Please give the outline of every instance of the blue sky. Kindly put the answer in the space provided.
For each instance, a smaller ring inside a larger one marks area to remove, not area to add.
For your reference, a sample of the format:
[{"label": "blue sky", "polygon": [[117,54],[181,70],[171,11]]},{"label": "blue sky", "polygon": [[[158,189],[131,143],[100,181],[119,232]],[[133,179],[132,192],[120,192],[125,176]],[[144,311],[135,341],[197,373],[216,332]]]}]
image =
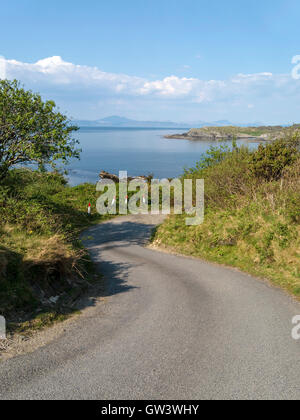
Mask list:
[{"label": "blue sky", "polygon": [[93,119],[116,114],[138,119],[146,119],[186,121],[229,119],[234,122],[248,122],[259,121],[270,123],[300,122],[300,79],[291,78],[292,58],[300,53],[300,31],[299,26],[300,2],[295,0],[204,1],[200,0],[135,0],[85,1],[69,0],[45,2],[33,0],[12,0],[1,4],[1,35],[2,76],[9,78],[18,77],[27,86],[42,93],[44,97],[54,98],[61,108],[75,118]]}]

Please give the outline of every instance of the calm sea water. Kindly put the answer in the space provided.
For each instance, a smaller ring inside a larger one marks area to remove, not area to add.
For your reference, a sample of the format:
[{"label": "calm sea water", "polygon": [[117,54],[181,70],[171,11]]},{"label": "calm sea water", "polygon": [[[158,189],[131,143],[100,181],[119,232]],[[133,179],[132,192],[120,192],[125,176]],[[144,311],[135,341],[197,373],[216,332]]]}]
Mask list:
[{"label": "calm sea water", "polygon": [[[100,171],[103,170],[117,174],[121,170],[127,170],[129,176],[147,175],[152,173],[157,179],[175,177],[181,175],[185,167],[192,167],[209,148],[212,144],[216,145],[216,142],[206,141],[197,141],[166,139],[162,136],[169,134],[182,133],[188,130],[153,129],[129,128],[82,128],[76,135],[80,142],[82,153],[80,161],[73,160],[68,168],[70,185],[76,185],[85,182],[97,183]],[[246,143],[251,147],[256,147],[256,144],[241,140],[239,144]]]}]

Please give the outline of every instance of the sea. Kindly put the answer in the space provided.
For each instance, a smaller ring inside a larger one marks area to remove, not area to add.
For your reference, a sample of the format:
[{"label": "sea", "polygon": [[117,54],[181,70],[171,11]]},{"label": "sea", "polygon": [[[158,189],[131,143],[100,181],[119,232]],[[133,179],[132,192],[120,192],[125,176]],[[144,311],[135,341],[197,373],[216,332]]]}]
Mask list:
[{"label": "sea", "polygon": [[[151,175],[159,179],[176,177],[181,175],[185,168],[191,168],[212,145],[227,143],[230,147],[232,142],[201,141],[163,138],[166,134],[185,133],[187,129],[135,128],[84,127],[74,134],[82,151],[80,160],[72,160],[67,168],[69,184],[74,186],[85,182],[96,183],[99,179],[99,173],[103,170],[117,175],[120,171],[127,171],[128,176]],[[238,144],[246,144],[251,148],[256,148],[258,143],[244,139],[238,140]]]}]

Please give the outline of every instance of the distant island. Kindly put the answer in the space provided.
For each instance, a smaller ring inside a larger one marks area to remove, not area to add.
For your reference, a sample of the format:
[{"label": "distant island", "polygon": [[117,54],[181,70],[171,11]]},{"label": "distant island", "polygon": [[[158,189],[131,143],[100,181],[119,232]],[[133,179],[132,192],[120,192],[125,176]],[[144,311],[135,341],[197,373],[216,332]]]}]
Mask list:
[{"label": "distant island", "polygon": [[[80,127],[94,127],[133,128],[150,128],[183,129],[189,129],[192,127],[217,127],[230,126],[235,125],[231,122],[226,120],[220,120],[211,122],[201,121],[202,120],[187,122],[159,121],[143,121],[131,119],[125,117],[119,116],[111,116],[95,120],[74,120],[73,123]],[[242,127],[250,126],[250,124],[237,124]],[[263,125],[260,123],[251,124],[253,126]]]},{"label": "distant island", "polygon": [[104,127],[121,128],[152,128],[183,129],[190,128],[192,125],[185,123],[177,123],[170,121],[141,121],[129,119],[124,117],[116,116],[112,116],[97,120],[74,120],[74,123],[80,127],[101,127],[106,128]]},{"label": "distant island", "polygon": [[188,132],[181,134],[166,135],[165,138],[170,139],[201,140],[212,140],[214,141],[223,140],[244,139],[266,141],[274,140],[280,138],[289,133],[300,129],[300,124],[294,124],[294,125],[285,127],[283,126],[267,126],[249,127],[227,126],[218,127],[208,126],[200,128],[191,128]]}]

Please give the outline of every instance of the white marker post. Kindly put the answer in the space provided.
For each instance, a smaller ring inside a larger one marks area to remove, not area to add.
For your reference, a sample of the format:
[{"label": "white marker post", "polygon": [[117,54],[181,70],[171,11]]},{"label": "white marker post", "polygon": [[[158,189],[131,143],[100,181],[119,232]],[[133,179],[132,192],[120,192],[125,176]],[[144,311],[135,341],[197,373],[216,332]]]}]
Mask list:
[{"label": "white marker post", "polygon": [[88,215],[92,214],[91,213],[91,203],[89,203],[88,210]]},{"label": "white marker post", "polygon": [[6,338],[6,321],[4,317],[2,316],[0,316],[0,340],[5,340]]}]

